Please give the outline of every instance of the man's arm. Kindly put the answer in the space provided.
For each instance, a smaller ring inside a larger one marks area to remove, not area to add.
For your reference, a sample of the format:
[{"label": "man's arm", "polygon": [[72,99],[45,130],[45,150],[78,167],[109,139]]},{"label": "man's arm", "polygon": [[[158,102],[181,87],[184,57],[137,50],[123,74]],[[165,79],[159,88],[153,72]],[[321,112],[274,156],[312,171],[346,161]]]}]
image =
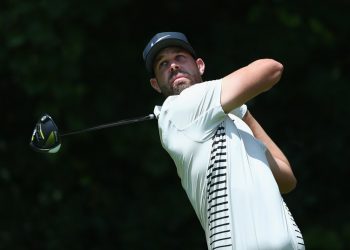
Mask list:
[{"label": "man's arm", "polygon": [[[261,93],[267,91],[272,87],[280,80],[283,70],[283,65],[275,60],[269,59],[261,59],[253,62],[247,66],[235,71],[222,79],[221,103],[223,110],[227,113],[240,106]],[[278,185],[281,193],[286,193],[292,190],[296,185],[296,178],[295,178],[288,160],[283,153],[249,112],[247,112],[243,119],[251,129],[255,137],[262,141],[267,147],[266,155],[269,162],[270,167]]]},{"label": "man's arm", "polygon": [[291,191],[295,188],[297,181],[294,175],[291,167],[289,162],[287,158],[282,151],[274,142],[268,135],[261,126],[254,118],[248,110],[242,120],[249,126],[253,133],[256,138],[260,140],[266,145],[267,149],[266,154],[269,164],[270,168],[279,187],[281,193],[287,193]]},{"label": "man's arm", "polygon": [[233,72],[222,79],[221,105],[226,114],[235,108],[240,106],[261,93],[266,91],[270,89],[273,85],[277,83],[281,77],[283,69],[283,65],[276,61],[271,59],[261,59],[253,62],[247,66]]}]

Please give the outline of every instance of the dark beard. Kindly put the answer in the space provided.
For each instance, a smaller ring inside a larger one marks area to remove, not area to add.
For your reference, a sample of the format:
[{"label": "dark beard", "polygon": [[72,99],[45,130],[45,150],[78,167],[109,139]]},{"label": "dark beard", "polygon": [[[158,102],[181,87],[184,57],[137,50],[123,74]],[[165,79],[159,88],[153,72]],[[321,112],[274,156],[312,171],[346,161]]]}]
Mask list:
[{"label": "dark beard", "polygon": [[182,84],[178,84],[174,89],[173,87],[173,92],[175,95],[179,95],[182,91],[189,87],[193,85],[194,84],[190,83],[192,84],[186,83]]},{"label": "dark beard", "polygon": [[182,83],[178,84],[174,87],[168,88],[161,88],[161,93],[166,97],[174,95],[179,95],[182,91],[196,83],[185,83],[181,84]]},{"label": "dark beard", "polygon": [[[202,82],[202,78],[200,77],[199,76],[198,82],[185,83],[181,84],[181,83],[176,85],[174,88],[173,86],[170,88],[161,88],[161,93],[166,97],[173,95],[179,95],[182,91],[191,86],[198,83]],[[191,75],[187,72],[182,70],[175,70],[177,71],[173,71],[169,76],[168,81],[170,82],[171,79],[178,74],[181,73],[188,76]]]}]

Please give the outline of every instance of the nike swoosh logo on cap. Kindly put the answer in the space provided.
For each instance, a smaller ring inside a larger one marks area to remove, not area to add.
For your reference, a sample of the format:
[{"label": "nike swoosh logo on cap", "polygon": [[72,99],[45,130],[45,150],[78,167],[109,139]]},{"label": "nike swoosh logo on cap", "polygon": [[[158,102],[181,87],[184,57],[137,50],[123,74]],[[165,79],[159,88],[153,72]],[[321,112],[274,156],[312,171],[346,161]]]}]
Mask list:
[{"label": "nike swoosh logo on cap", "polygon": [[171,35],[166,35],[162,37],[161,37],[158,39],[153,43],[152,41],[151,46],[152,48],[153,46],[153,45],[159,42],[159,41],[164,39],[165,38],[170,36]]}]

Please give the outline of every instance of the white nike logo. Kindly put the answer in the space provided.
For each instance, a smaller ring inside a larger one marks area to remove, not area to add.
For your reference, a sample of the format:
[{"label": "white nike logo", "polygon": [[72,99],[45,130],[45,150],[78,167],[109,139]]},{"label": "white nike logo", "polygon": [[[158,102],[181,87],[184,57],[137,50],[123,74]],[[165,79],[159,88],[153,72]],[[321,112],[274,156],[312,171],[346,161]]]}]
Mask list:
[{"label": "white nike logo", "polygon": [[161,37],[158,39],[153,43],[152,41],[151,46],[152,47],[154,47],[152,46],[161,40],[165,38],[170,36],[171,35],[166,35],[162,37]]}]

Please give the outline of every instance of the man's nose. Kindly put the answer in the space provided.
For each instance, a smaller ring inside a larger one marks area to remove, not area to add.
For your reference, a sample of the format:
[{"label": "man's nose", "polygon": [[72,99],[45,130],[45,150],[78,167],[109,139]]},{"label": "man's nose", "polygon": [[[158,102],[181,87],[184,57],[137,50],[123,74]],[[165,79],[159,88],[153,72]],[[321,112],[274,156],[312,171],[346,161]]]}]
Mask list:
[{"label": "man's nose", "polygon": [[170,66],[170,70],[173,71],[178,70],[179,69],[179,65],[175,62],[173,62],[175,61],[171,62]]}]

